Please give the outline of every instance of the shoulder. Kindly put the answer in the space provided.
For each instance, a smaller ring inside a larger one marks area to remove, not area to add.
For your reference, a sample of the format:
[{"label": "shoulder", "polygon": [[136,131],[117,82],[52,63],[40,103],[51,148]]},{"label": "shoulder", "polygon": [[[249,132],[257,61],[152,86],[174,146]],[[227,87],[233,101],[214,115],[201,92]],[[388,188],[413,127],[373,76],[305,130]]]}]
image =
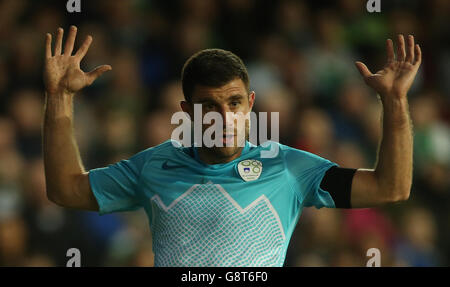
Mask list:
[{"label": "shoulder", "polygon": [[269,141],[257,146],[260,150],[260,156],[263,161],[274,164],[281,164],[284,168],[286,172],[289,172],[297,175],[306,172],[311,172],[318,169],[326,169],[336,164],[327,159],[313,153],[282,144],[277,142]]},{"label": "shoulder", "polygon": [[147,148],[141,151],[134,155],[131,159],[134,159],[142,162],[146,162],[150,160],[154,157],[159,155],[166,156],[170,156],[170,153],[177,152],[175,151],[182,148],[180,144],[176,141],[172,140],[169,139],[162,143],[152,147]]},{"label": "shoulder", "polygon": [[257,146],[251,145],[252,149],[258,150],[263,154],[265,153],[266,156],[261,156],[261,157],[274,158],[279,158],[284,160],[295,159],[314,159],[319,160],[323,158],[315,154],[299,149],[289,146],[273,141],[267,141]]},{"label": "shoulder", "polygon": [[280,144],[280,149],[283,156],[288,160],[292,158],[293,159],[301,159],[310,160],[314,161],[317,160],[321,161],[326,159],[314,153],[299,149],[285,145]]}]

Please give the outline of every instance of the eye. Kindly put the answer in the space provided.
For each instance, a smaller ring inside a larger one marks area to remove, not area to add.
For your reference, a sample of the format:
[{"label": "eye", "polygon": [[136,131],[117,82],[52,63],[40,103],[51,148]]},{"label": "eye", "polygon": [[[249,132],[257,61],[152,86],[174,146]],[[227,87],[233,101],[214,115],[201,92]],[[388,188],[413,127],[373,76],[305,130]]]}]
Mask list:
[{"label": "eye", "polygon": [[231,104],[232,107],[236,107],[240,105],[240,102],[238,101],[232,101]]},{"label": "eye", "polygon": [[206,110],[213,110],[214,108],[214,104],[210,103],[205,103],[204,105],[203,103],[203,108]]}]

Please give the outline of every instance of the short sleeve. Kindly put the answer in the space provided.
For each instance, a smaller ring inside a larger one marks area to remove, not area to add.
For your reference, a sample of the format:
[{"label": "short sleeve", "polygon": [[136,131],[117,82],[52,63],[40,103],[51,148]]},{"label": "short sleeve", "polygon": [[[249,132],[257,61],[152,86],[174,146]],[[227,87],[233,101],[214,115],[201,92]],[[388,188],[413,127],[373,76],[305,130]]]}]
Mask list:
[{"label": "short sleeve", "polygon": [[141,171],[144,165],[152,152],[152,147],[136,154],[130,158],[107,166],[107,167],[93,169],[89,171],[89,180],[91,188],[99,206],[99,213],[104,214],[121,211],[126,211],[135,210],[141,207],[141,195],[139,191],[139,182]]},{"label": "short sleeve", "polygon": [[292,182],[293,189],[302,206],[307,207],[313,206],[317,208],[327,207],[331,208],[335,208],[335,204],[331,195],[320,187],[321,182],[327,170],[334,166],[337,166],[337,164],[314,154],[301,150],[286,146],[282,146],[282,151],[287,171],[289,172],[289,177]]}]

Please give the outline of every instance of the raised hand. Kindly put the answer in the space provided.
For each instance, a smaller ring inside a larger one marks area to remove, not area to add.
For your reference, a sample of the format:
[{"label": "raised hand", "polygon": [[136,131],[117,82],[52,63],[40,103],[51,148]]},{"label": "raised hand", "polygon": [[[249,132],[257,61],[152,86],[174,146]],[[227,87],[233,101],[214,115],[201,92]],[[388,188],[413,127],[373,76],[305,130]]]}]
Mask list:
[{"label": "raised hand", "polygon": [[414,37],[411,35],[408,36],[407,46],[405,50],[405,40],[403,35],[398,35],[397,52],[396,59],[394,56],[394,48],[392,40],[388,39],[386,44],[387,52],[387,63],[383,69],[373,74],[363,62],[355,62],[356,66],[363,77],[367,85],[373,88],[382,97],[388,95],[402,97],[406,95],[412,84],[419,68],[422,56],[420,46],[414,43]]},{"label": "raised hand", "polygon": [[110,65],[103,65],[96,68],[93,71],[86,73],[80,69],[80,63],[87,52],[92,41],[92,37],[88,36],[82,45],[74,55],[72,56],[77,30],[76,26],[71,26],[63,51],[62,50],[63,29],[58,27],[56,41],[53,56],[51,50],[52,38],[51,34],[47,33],[46,38],[46,49],[44,75],[44,82],[47,93],[51,94],[58,93],[66,93],[74,95],[77,92],[83,88],[90,85],[103,73],[112,69]]}]

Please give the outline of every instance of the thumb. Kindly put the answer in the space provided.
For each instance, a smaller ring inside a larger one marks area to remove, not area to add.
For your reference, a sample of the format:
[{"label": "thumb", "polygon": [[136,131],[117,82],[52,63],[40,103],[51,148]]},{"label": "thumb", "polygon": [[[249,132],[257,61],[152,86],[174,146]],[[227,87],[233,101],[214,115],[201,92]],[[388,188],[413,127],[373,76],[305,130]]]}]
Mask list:
[{"label": "thumb", "polygon": [[372,74],[365,64],[361,62],[357,61],[355,64],[361,75],[365,78],[366,78],[372,75]]},{"label": "thumb", "polygon": [[87,78],[88,85],[90,85],[100,76],[107,71],[112,70],[112,67],[109,65],[102,65],[95,68],[95,69],[91,71],[86,74]]}]

